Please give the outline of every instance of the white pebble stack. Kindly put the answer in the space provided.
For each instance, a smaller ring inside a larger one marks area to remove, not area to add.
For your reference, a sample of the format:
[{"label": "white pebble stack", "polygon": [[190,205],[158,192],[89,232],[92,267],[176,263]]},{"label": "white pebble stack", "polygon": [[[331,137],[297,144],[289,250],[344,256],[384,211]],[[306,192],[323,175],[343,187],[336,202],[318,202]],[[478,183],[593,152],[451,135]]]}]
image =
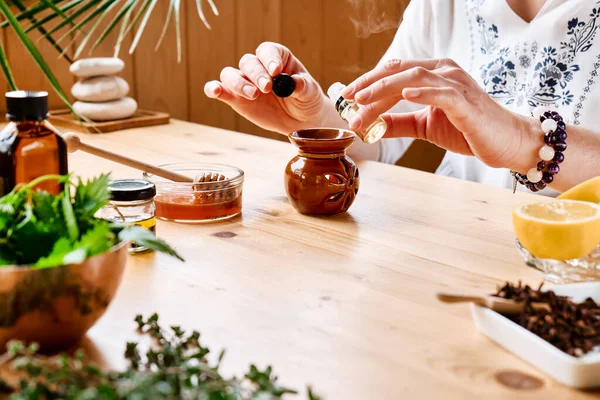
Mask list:
[{"label": "white pebble stack", "polygon": [[90,58],[78,60],[70,66],[70,72],[82,79],[74,85],[71,90],[72,95],[78,100],[73,105],[76,112],[82,116],[93,121],[110,121],[128,118],[135,114],[138,107],[137,102],[130,97],[126,97],[130,90],[129,86],[125,80],[114,75],[122,71],[124,67],[124,62],[117,58]]}]

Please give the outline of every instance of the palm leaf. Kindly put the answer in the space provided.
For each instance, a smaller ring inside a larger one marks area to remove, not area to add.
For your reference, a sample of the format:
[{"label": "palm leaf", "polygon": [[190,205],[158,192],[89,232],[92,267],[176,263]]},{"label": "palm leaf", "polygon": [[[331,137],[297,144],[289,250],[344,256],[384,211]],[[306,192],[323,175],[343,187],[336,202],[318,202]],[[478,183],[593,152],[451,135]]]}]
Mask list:
[{"label": "palm leaf", "polygon": [[[113,57],[119,57],[121,45],[125,37],[128,25],[128,24],[135,9],[135,5],[130,7],[123,19],[119,32],[118,38],[114,48],[114,52]],[[137,6],[137,0],[136,1]]]},{"label": "palm leaf", "polygon": [[10,87],[13,91],[17,90],[17,87],[9,65],[7,57],[4,50],[3,46],[0,43],[0,66],[2,69]]},{"label": "palm leaf", "polygon": [[176,38],[177,58],[179,64],[181,62],[182,54],[182,42],[181,37],[180,14],[180,0],[174,0],[174,7],[173,5],[175,23],[176,29]]},{"label": "palm leaf", "polygon": [[9,7],[5,1],[0,1],[0,12],[6,17],[7,21],[11,26],[38,66],[40,68],[55,91],[61,99],[74,114],[76,114],[72,107],[68,98],[64,92],[60,84],[43,58],[31,40],[24,31],[16,18],[12,13]]},{"label": "palm leaf", "polygon": [[136,4],[138,0],[128,0],[114,18],[111,22],[105,29],[98,38],[90,50],[90,53],[94,51],[97,47],[110,33],[116,26],[119,22],[126,14],[130,14],[130,10],[133,10],[134,5]]},{"label": "palm leaf", "polygon": [[155,47],[155,51],[157,51],[160,47],[164,38],[166,35],[171,19],[173,12],[174,6],[173,8],[175,0],[171,0],[168,11],[162,31],[158,41]]},{"label": "palm leaf", "polygon": [[74,56],[77,59],[81,53],[94,32],[101,22],[112,9],[118,4],[120,0],[116,0],[111,3],[107,2],[108,6],[103,8],[103,10],[93,23],[91,28],[89,32],[88,32],[79,46]]},{"label": "palm leaf", "polygon": [[[51,35],[47,35],[47,31],[41,25],[37,29],[46,39],[50,44],[60,52],[63,53],[63,49],[59,46]],[[13,2],[18,9],[23,12],[27,10],[27,9],[21,0],[13,0]],[[33,16],[28,17],[32,24],[34,24],[37,22],[36,18]],[[44,0],[41,2],[47,4],[47,8],[50,7],[51,2],[48,0]],[[69,63],[73,63],[69,56],[65,55],[65,58]],[[53,8],[55,6],[52,4]]]},{"label": "palm leaf", "polygon": [[[26,19],[29,19],[35,15],[46,10],[48,8],[47,4],[43,3],[44,2],[39,2],[29,8],[24,10],[19,14],[14,17],[19,21]],[[0,27],[5,28],[9,26],[8,20],[0,23]],[[11,3],[18,7],[20,1],[14,1]],[[64,0],[56,0],[55,3],[62,2]]]},{"label": "palm leaf", "polygon": [[129,54],[132,54],[137,46],[151,14],[154,8],[157,3],[157,0],[148,0],[140,10],[140,11],[128,29],[126,33],[137,23],[137,19],[141,16],[143,11],[146,10],[146,11],[134,38],[129,50]]},{"label": "palm leaf", "polygon": [[[35,29],[62,15],[61,14],[55,13],[51,13],[34,24],[28,27],[24,32],[28,33]],[[59,9],[63,14],[75,7],[81,3],[86,0],[74,0],[63,6]],[[69,16],[64,18],[69,19]],[[72,20],[70,23],[73,24]]]},{"label": "palm leaf", "polygon": [[[74,22],[78,17],[82,15],[87,11],[99,3],[105,3],[110,0],[87,0],[84,4],[71,15],[56,26],[48,33],[50,35],[61,29],[65,26]],[[77,30],[86,23],[79,23],[74,27],[64,36],[68,36]],[[86,21],[93,19],[93,16],[86,18]],[[62,39],[62,38],[58,40],[59,43]]]}]

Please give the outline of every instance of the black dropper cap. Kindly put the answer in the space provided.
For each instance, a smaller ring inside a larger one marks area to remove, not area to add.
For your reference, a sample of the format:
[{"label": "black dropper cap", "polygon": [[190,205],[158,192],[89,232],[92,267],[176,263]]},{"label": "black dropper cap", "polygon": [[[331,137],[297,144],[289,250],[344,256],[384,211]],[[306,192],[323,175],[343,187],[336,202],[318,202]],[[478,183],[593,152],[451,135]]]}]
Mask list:
[{"label": "black dropper cap", "polygon": [[295,81],[290,75],[286,74],[281,74],[274,78],[273,79],[273,93],[279,97],[284,98],[290,96],[294,92],[295,88]]},{"label": "black dropper cap", "polygon": [[48,112],[48,93],[41,91],[36,92],[32,91],[13,91],[5,94],[6,99],[7,111],[6,118],[12,121],[41,121],[47,118]]}]

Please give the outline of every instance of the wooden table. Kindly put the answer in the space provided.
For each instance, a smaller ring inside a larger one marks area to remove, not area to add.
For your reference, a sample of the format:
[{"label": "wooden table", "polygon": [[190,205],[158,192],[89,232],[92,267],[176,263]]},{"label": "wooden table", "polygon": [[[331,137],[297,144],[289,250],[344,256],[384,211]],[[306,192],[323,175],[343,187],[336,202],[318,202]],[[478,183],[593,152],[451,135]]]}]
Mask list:
[{"label": "wooden table", "polygon": [[[326,219],[299,215],[286,200],[282,172],[296,150],[288,144],[174,120],[171,125],[100,135],[85,135],[83,141],[157,164],[186,161],[231,163],[246,172],[243,215],[227,222],[202,225],[187,225],[159,222],[158,235],[174,245],[187,261],[183,263],[162,255],[131,256],[119,293],[106,314],[90,332],[86,347],[110,364],[120,365],[125,339],[135,339],[133,317],[157,311],[165,322],[201,330],[204,343],[217,350],[227,348],[224,370],[241,374],[251,362],[264,366],[271,363],[283,383],[302,390],[307,383],[327,399],[498,399],[502,398],[579,399],[595,397],[592,393],[576,392],[550,380],[476,331],[466,305],[442,305],[435,300],[434,291],[447,287],[480,288],[490,292],[507,280],[540,284],[541,274],[525,266],[515,247],[511,223],[511,206],[536,199],[531,194],[512,195],[509,191],[372,162],[361,163],[361,189],[348,214]],[[70,168],[84,177],[112,170],[115,177],[140,177],[140,173],[80,152],[70,155]],[[528,375],[543,379],[543,386],[533,390],[511,388]],[[512,375],[517,381],[501,384],[498,378]]]}]

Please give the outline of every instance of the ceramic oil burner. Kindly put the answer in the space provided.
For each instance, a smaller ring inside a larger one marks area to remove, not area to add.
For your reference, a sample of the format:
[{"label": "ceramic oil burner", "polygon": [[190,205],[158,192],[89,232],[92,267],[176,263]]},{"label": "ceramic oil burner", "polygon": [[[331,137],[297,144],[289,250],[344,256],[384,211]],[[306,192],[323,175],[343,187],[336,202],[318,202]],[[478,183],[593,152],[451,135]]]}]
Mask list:
[{"label": "ceramic oil burner", "polygon": [[347,211],[352,204],[358,192],[359,184],[359,174],[358,167],[351,158],[346,155],[346,149],[355,141],[355,134],[349,131],[337,129],[318,128],[296,131],[289,136],[290,141],[299,149],[298,155],[289,162],[285,171],[285,186],[289,200],[299,213],[314,215],[333,215]]}]

